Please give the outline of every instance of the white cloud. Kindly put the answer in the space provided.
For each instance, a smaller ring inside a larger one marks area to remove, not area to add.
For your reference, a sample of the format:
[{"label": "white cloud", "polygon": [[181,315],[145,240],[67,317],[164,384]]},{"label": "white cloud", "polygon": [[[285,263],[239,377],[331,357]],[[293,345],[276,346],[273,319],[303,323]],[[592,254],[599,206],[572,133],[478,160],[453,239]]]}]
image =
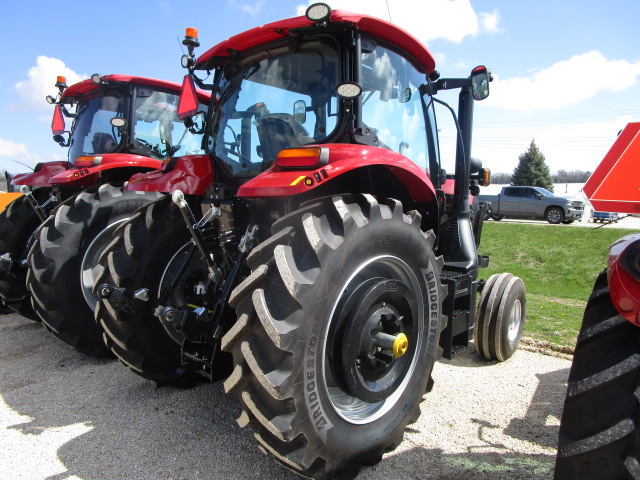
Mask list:
[{"label": "white cloud", "polygon": [[[522,111],[545,110],[554,110],[581,102],[590,98],[602,91],[619,91],[636,84],[640,73],[640,60],[633,63],[623,60],[608,60],[599,51],[595,50],[584,54],[573,56],[539,71],[528,77],[516,77],[503,80],[496,76],[491,85],[491,95],[485,102],[487,106],[499,107]],[[607,72],[601,75],[597,72]]]},{"label": "white cloud", "polygon": [[27,154],[27,146],[21,143],[17,143],[7,140],[0,138],[0,157],[12,157]]},{"label": "white cloud", "polygon": [[244,12],[250,15],[255,17],[261,10],[266,0],[259,0],[253,4],[247,3],[242,2],[237,0],[230,0],[230,5],[234,8]]},{"label": "white cloud", "polygon": [[30,68],[27,74],[28,79],[17,82],[15,86],[17,93],[21,100],[10,105],[9,108],[12,111],[41,111],[52,112],[52,107],[44,100],[47,95],[55,95],[59,92],[55,85],[57,76],[65,76],[67,81],[67,85],[71,85],[80,81],[89,76],[78,74],[66,66],[63,61],[58,59],[44,56],[37,56],[36,65]]},{"label": "white cloud", "polygon": [[[495,33],[499,31],[500,14],[498,10],[477,13],[471,4],[470,0],[425,0],[418,2],[411,0],[395,0],[388,3],[384,0],[328,0],[328,4],[334,9],[340,9],[369,15],[388,20],[406,30],[425,43],[438,39],[442,39],[456,43],[460,43],[465,37],[485,33]],[[297,15],[303,15],[307,5],[297,6]]]}]

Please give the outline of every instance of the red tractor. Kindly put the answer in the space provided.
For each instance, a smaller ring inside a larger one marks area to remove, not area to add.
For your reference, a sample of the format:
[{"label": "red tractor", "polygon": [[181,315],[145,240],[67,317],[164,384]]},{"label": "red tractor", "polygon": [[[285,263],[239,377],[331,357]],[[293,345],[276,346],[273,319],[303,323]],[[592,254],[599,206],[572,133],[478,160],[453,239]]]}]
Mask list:
[{"label": "red tractor", "polygon": [[[102,356],[110,353],[102,342],[102,332],[92,319],[96,300],[91,291],[99,254],[110,239],[111,231],[137,208],[158,198],[159,194],[127,191],[123,186],[132,174],[160,169],[163,162],[177,155],[196,154],[201,148],[201,134],[185,127],[176,114],[181,86],[175,83],[133,76],[97,74],[68,88],[64,77],[58,77],[59,95],[46,97],[55,107],[52,125],[53,139],[68,150],[68,161],[39,164],[32,173],[17,175],[12,179],[25,195],[15,200],[0,216],[0,295],[6,304],[19,313],[39,320],[59,338],[85,353]],[[209,93],[201,92],[198,100],[205,106],[209,100]],[[65,130],[65,117],[73,119],[70,131]],[[27,275],[28,262],[33,270]]]},{"label": "red tractor", "polygon": [[[640,234],[632,234],[620,239],[611,246],[606,270],[598,276],[586,307],[573,358],[559,434],[559,444],[555,472],[555,479],[615,479],[640,478],[640,266]],[[623,130],[606,156],[585,185],[584,190],[596,210],[634,214],[640,214],[640,197],[638,193],[638,159],[640,155],[640,123],[631,123]]]},{"label": "red tractor", "polygon": [[[190,48],[182,63],[189,70],[181,100],[187,125],[198,107],[188,93],[198,86],[213,92],[205,127],[206,156],[177,160],[157,172],[133,176],[127,188],[173,193],[140,209],[119,229],[119,237],[106,249],[100,262],[105,267],[95,286],[101,298],[96,313],[114,353],[134,371],[161,384],[195,375],[213,379],[228,376],[223,387],[239,396],[243,410],[238,423],[253,428],[258,442],[282,464],[303,475],[316,478],[354,477],[362,465],[373,465],[401,442],[405,427],[418,418],[421,398],[432,387],[431,372],[435,361],[461,353],[475,336],[478,347],[488,358],[506,360],[517,348],[524,320],[525,295],[522,280],[505,273],[480,282],[477,271],[489,261],[477,251],[484,212],[477,212],[471,222],[470,195],[489,182],[489,171],[470,158],[473,104],[489,95],[490,74],[485,67],[476,67],[468,78],[439,78],[431,53],[410,34],[385,21],[316,4],[309,7],[305,16],[279,21],[233,36],[196,58],[192,50],[199,45],[195,31],[188,30],[184,43]],[[459,137],[454,173],[448,174],[442,169],[435,116],[436,94],[446,89],[459,89]],[[482,294],[476,316],[476,295],[482,286]],[[231,375],[224,352],[232,355]]]}]

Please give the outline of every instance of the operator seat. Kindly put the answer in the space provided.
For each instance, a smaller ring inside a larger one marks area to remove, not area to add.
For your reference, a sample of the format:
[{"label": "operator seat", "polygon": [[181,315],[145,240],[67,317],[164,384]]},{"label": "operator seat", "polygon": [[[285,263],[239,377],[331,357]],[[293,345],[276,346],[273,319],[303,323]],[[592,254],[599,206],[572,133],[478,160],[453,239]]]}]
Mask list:
[{"label": "operator seat", "polygon": [[278,153],[283,149],[296,147],[315,142],[313,138],[309,136],[306,130],[301,124],[296,121],[292,115],[283,113],[274,113],[265,115],[256,119],[257,125],[257,130],[260,143],[259,152],[262,157],[262,169],[263,171],[270,167],[275,160]]},{"label": "operator seat", "polygon": [[93,153],[95,154],[110,153],[114,151],[118,144],[112,135],[108,133],[100,132],[95,132],[92,139],[92,143]]}]

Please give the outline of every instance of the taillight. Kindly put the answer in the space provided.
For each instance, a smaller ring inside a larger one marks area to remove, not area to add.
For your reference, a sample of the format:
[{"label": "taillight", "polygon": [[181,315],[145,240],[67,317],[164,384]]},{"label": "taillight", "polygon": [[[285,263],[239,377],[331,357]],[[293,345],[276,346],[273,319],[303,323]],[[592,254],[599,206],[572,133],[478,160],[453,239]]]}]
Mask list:
[{"label": "taillight", "polygon": [[327,148],[315,147],[308,147],[306,148],[294,148],[281,150],[277,156],[276,161],[276,166],[280,168],[291,169],[314,169],[328,164],[328,160],[329,152]]},{"label": "taillight", "polygon": [[74,162],[74,166],[79,167],[91,167],[100,165],[102,158],[101,156],[81,156],[76,158]]}]

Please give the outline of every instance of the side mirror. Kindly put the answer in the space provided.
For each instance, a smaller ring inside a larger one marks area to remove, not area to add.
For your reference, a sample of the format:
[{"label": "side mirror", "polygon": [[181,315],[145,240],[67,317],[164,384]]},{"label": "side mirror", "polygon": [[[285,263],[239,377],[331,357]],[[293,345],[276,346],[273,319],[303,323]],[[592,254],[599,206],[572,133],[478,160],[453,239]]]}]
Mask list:
[{"label": "side mirror", "polygon": [[472,174],[480,172],[482,168],[482,162],[481,160],[477,158],[471,157],[470,160],[470,173]]},{"label": "side mirror", "polygon": [[299,100],[294,103],[293,110],[293,116],[296,122],[303,125],[306,121],[306,113],[307,109],[306,104],[304,100]]},{"label": "side mirror", "polygon": [[[66,131],[62,132],[64,133],[53,135],[53,140],[57,143],[62,147],[68,147],[70,144],[70,132]],[[66,139],[65,137],[66,134]]]},{"label": "side mirror", "polygon": [[489,70],[484,66],[479,66],[474,68],[471,74],[472,92],[474,99],[478,101],[485,99],[489,96],[489,83],[492,79]]}]

